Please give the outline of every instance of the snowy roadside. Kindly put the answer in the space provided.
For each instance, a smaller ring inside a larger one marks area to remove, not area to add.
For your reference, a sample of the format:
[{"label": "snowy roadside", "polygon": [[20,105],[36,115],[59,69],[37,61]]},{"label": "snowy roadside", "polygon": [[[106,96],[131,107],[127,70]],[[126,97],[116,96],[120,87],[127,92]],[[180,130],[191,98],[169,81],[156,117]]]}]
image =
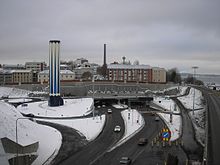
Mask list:
[{"label": "snowy roadside", "polygon": [[193,124],[193,125],[195,132],[195,136],[198,142],[203,146],[204,146],[205,142],[205,105],[204,107],[202,92],[194,88],[191,88],[189,94],[186,96],[178,97],[179,101],[183,104],[186,109],[193,110],[193,103],[194,91],[195,89],[195,93],[194,110],[195,108],[194,112],[192,111],[189,112],[189,115]]},{"label": "snowy roadside", "polygon": [[171,132],[171,136],[170,141],[174,141],[178,139],[181,136],[182,132],[182,120],[180,115],[172,115],[172,122],[170,122],[170,114],[158,113],[157,113],[162,119],[165,123]]},{"label": "snowy roadside", "polygon": [[160,90],[153,93],[158,94],[160,94],[169,95],[170,97],[181,96],[185,94],[188,87],[186,86],[172,86],[174,87],[170,87],[163,90]]},{"label": "snowy roadside", "polygon": [[24,97],[28,97],[28,94],[32,92],[31,91],[19,89],[18,88],[4,87],[0,87],[0,97],[5,97],[14,98],[18,97],[16,98]]},{"label": "snowy roadside", "polygon": [[157,113],[165,123],[171,132],[171,136],[170,141],[174,141],[178,139],[181,135],[182,131],[182,120],[180,115],[180,110],[179,108],[173,100],[166,96],[167,97],[154,97],[154,104],[158,105],[158,106],[162,107],[163,111],[167,113],[161,113],[159,112]]},{"label": "snowy roadside", "polygon": [[186,109],[193,109],[193,105],[194,89],[195,91],[195,100],[194,109],[203,109],[204,107],[203,103],[202,102],[203,99],[201,91],[197,90],[198,89],[191,88],[189,94],[185,96],[178,97],[178,100],[183,104]]},{"label": "snowy roadside", "polygon": [[128,108],[128,106],[123,104],[113,104],[112,106],[117,109],[123,109]]},{"label": "snowy roadside", "polygon": [[43,101],[31,103],[28,103],[25,107],[21,105],[16,108],[22,113],[25,114],[33,114],[34,116],[53,117],[68,117],[83,116],[88,114],[91,113],[93,106],[93,99],[91,98],[82,98],[78,99],[64,99],[64,104],[63,106],[55,107],[49,107],[47,101]]},{"label": "snowy roadside", "polygon": [[110,152],[116,148],[124,143],[131,138],[143,128],[145,124],[144,118],[142,116],[137,110],[133,109],[128,109],[121,112],[122,117],[124,120],[125,128],[125,132],[121,140],[118,141],[112,148],[107,151]]},{"label": "snowy roadside", "polygon": [[[11,140],[15,142],[16,142],[16,120],[17,122],[17,129],[18,141],[20,145],[25,146],[32,144],[36,142],[39,142],[39,147],[37,151],[37,153],[31,153],[38,155],[38,156],[31,165],[36,165],[43,164],[47,161],[49,157],[54,156],[58,153],[60,147],[62,142],[62,137],[60,133],[60,132],[53,128],[47,126],[41,125],[31,121],[27,118],[25,118],[12,106],[0,101],[0,138],[2,138],[6,137]],[[4,150],[0,150],[0,161],[3,162],[7,162],[8,164],[8,159],[12,158],[16,155],[15,154],[5,153],[5,151]]]},{"label": "snowy roadside", "polygon": [[93,117],[88,118],[76,119],[37,119],[40,121],[44,121],[49,122],[66,126],[74,129],[78,131],[79,134],[81,134],[86,137],[87,140],[90,141],[94,140],[101,132],[102,131],[105,124],[106,118],[105,114],[100,116],[96,116],[93,120]]},{"label": "snowy roadside", "polygon": [[201,109],[203,110],[198,110],[194,112],[194,114],[193,116],[193,112],[189,112],[190,117],[192,121],[195,131],[195,135],[198,142],[204,147],[205,145],[205,137],[206,139],[205,133],[206,135],[205,130],[205,109]]}]

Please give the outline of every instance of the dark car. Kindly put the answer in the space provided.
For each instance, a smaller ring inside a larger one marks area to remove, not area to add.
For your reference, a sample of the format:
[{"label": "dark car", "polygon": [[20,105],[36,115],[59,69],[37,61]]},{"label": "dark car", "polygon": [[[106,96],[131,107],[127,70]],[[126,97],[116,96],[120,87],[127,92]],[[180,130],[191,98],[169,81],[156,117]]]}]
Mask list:
[{"label": "dark car", "polygon": [[144,138],[140,138],[138,142],[138,145],[142,146],[147,144],[148,143],[148,139]]},{"label": "dark car", "polygon": [[131,163],[131,159],[128,157],[122,157],[120,161],[120,164],[130,165]]},{"label": "dark car", "polygon": [[35,117],[35,115],[31,113],[24,115],[27,117]]}]

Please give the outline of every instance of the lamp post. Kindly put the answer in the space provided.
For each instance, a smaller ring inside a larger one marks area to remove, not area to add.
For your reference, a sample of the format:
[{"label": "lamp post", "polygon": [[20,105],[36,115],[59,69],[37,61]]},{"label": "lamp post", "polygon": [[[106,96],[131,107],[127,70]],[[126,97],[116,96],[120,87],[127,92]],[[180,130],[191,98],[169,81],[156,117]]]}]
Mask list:
[{"label": "lamp post", "polygon": [[94,74],[92,77],[93,92],[93,121],[94,119],[94,112],[95,108],[94,103],[94,80],[95,82],[94,78]]},{"label": "lamp post", "polygon": [[[198,66],[194,66],[192,67],[193,71],[193,85],[195,85],[195,81],[196,69],[200,68]],[[195,101],[195,88],[194,86],[193,97],[193,114],[194,116],[194,111],[195,105],[194,107]]]},{"label": "lamp post", "polygon": [[[29,120],[33,118],[29,118],[19,117],[21,118],[17,118],[16,121],[16,162],[17,160],[16,164],[18,165],[19,164],[18,161],[19,163],[18,158],[18,129],[17,124],[18,126],[18,120]],[[14,163],[12,164],[15,164],[15,160]]]}]

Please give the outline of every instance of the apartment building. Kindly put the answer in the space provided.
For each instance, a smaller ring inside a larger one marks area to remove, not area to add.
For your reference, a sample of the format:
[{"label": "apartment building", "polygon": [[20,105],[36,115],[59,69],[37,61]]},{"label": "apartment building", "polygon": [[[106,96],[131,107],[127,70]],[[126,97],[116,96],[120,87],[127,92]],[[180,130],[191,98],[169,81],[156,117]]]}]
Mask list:
[{"label": "apartment building", "polygon": [[0,84],[2,84],[3,85],[12,83],[12,72],[9,70],[0,70]]},{"label": "apartment building", "polygon": [[111,64],[107,66],[107,76],[108,80],[113,81],[120,81],[133,82],[131,81],[140,82],[151,82],[152,77],[151,68],[149,65],[136,65],[118,64]]},{"label": "apartment building", "polygon": [[12,73],[12,83],[32,83],[33,79],[33,77],[32,70],[13,70],[11,71]]},{"label": "apartment building", "polygon": [[107,66],[107,76],[108,80],[113,81],[133,82],[155,83],[166,83],[166,70],[163,68],[155,67],[151,67],[148,65],[137,65],[119,64],[111,64]]},{"label": "apartment building", "polygon": [[25,64],[25,68],[28,70],[32,70],[34,72],[39,72],[45,70],[46,66],[47,66],[45,62],[26,62]]},{"label": "apartment building", "polygon": [[152,67],[152,83],[166,83],[166,70],[163,68],[156,67]]}]

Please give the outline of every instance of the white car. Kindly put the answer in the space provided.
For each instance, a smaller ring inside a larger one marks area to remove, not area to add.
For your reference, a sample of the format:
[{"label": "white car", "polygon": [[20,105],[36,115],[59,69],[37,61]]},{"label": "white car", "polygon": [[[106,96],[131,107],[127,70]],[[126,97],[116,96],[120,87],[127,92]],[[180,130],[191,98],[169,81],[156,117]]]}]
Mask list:
[{"label": "white car", "polygon": [[112,112],[111,108],[110,110],[109,108],[107,111],[108,114],[111,114]]},{"label": "white car", "polygon": [[114,132],[120,132],[121,131],[121,127],[117,125],[116,127],[115,125]]}]

